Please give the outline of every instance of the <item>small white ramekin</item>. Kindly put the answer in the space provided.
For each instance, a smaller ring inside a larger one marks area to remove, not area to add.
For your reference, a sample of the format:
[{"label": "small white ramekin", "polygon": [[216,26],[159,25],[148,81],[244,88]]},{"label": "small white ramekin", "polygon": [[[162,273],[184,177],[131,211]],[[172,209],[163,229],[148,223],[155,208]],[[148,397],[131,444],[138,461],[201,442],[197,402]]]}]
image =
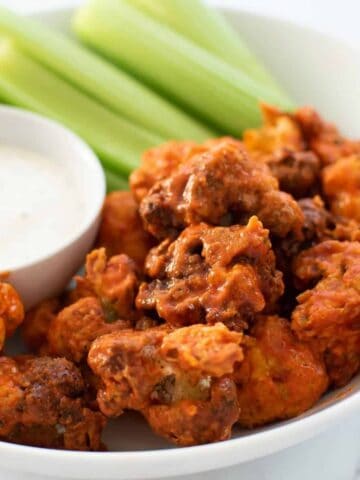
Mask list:
[{"label": "small white ramekin", "polygon": [[2,143],[28,150],[45,156],[67,169],[68,174],[72,176],[82,202],[81,222],[70,237],[66,237],[59,247],[37,258],[30,263],[16,266],[9,271],[9,275],[6,279],[17,289],[27,309],[46,299],[58,294],[64,287],[83,262],[86,254],[93,244],[99,224],[101,210],[105,195],[105,181],[104,174],[98,159],[89,147],[78,137],[65,128],[55,122],[38,115],[15,108],[0,106],[0,144]]}]

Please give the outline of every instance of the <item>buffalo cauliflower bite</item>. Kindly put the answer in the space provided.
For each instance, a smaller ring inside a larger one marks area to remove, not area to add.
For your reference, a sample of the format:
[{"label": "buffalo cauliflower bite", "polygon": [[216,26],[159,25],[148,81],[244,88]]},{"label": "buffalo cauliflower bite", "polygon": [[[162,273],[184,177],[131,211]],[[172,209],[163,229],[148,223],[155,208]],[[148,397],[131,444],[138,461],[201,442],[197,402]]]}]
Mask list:
[{"label": "buffalo cauliflower bite", "polygon": [[277,239],[274,243],[274,248],[277,255],[278,265],[281,271],[291,273],[291,260],[302,251],[326,240],[353,241],[360,240],[360,223],[354,220],[333,214],[326,209],[323,201],[318,195],[313,198],[306,198],[302,199],[298,202],[304,216],[304,223],[302,229],[302,237],[298,238],[290,235],[284,239]]},{"label": "buffalo cauliflower bite", "polygon": [[105,423],[105,418],[101,413],[93,411],[85,407],[82,397],[84,390],[84,383],[78,369],[65,359],[60,359],[25,357],[12,358],[0,357],[0,438],[6,441],[41,447],[74,450],[99,450],[101,446],[100,436]]},{"label": "buffalo cauliflower bite", "polygon": [[275,267],[275,258],[267,232],[257,218],[253,216],[247,226],[213,227],[203,224],[190,226],[173,242],[167,240],[150,252],[146,265],[146,272],[151,280],[141,285],[136,301],[137,307],[146,311],[156,311],[158,315],[168,323],[178,327],[196,323],[213,323],[223,322],[230,328],[241,331],[253,317],[255,313],[263,311],[266,307],[271,309],[283,292],[282,274]]},{"label": "buffalo cauliflower bite", "polygon": [[86,272],[84,277],[77,277],[78,286],[70,296],[74,302],[53,316],[47,336],[50,354],[63,356],[77,363],[83,361],[86,357],[91,344],[97,337],[121,329],[128,328],[141,319],[141,312],[135,311],[135,299],[139,284],[136,265],[127,255],[120,255],[107,259],[105,248],[91,251],[86,260]]},{"label": "buffalo cauliflower bite", "polygon": [[272,174],[279,180],[280,189],[292,195],[296,198],[303,198],[316,193],[319,189],[320,169],[320,162],[317,156],[311,151],[303,152],[292,152],[276,156],[274,155],[272,159],[267,162]]},{"label": "buffalo cauliflower bite", "polygon": [[159,146],[148,150],[143,154],[140,166],[130,175],[130,184],[131,190],[136,201],[140,203],[154,185],[158,182],[167,178],[183,163],[196,154],[204,152],[208,149],[224,141],[230,139],[240,145],[240,142],[229,137],[224,137],[207,140],[204,144],[199,144],[189,141],[171,141]]},{"label": "buffalo cauliflower bite", "polygon": [[140,166],[130,175],[130,187],[136,201],[140,203],[142,199],[146,196],[155,183],[170,176],[174,170],[190,156],[195,152],[204,150],[202,147],[193,142],[187,141],[172,141],[148,150],[143,154]]},{"label": "buffalo cauliflower bite", "polygon": [[245,130],[244,135],[244,145],[254,159],[266,163],[269,167],[272,173],[278,180],[280,185],[280,189],[293,195],[297,198],[300,198],[308,196],[316,191],[318,187],[320,172],[320,160],[312,151],[306,150],[306,146],[301,129],[297,122],[291,114],[281,112],[275,108],[268,105],[263,104],[262,109],[264,121],[264,126],[258,129]]},{"label": "buffalo cauliflower bite", "polygon": [[284,239],[278,239],[272,244],[276,255],[277,266],[284,275],[285,293],[279,303],[277,312],[286,317],[291,314],[296,305],[296,297],[298,292],[294,285],[294,281],[292,269],[292,263],[295,257],[301,252],[326,240],[352,241],[356,241],[360,240],[360,224],[354,220],[334,215],[326,209],[323,200],[318,196],[311,198],[304,198],[299,201],[299,205],[303,212],[305,221],[302,230],[302,238],[300,239],[290,235]]},{"label": "buffalo cauliflower bite", "polygon": [[266,316],[258,318],[255,324],[250,331],[250,336],[244,339],[244,360],[236,370],[234,376],[238,389],[238,398],[240,410],[239,422],[242,427],[251,428],[264,425],[272,422],[291,418],[301,414],[313,406],[327,389],[328,385],[328,379],[323,363],[306,344],[299,341],[292,332],[288,321],[276,316]]},{"label": "buffalo cauliflower bite", "polygon": [[297,110],[293,117],[300,127],[308,149],[312,150],[320,159],[323,166],[331,164],[344,157],[360,153],[360,142],[351,140],[341,135],[338,129],[332,124],[325,122],[313,108],[309,107],[304,107]]},{"label": "buffalo cauliflower bite", "polygon": [[250,151],[254,153],[255,157],[259,158],[262,160],[267,161],[266,155],[270,157],[281,154],[284,152],[299,152],[305,150],[305,144],[301,128],[291,114],[285,113],[270,105],[265,104],[261,104],[261,108],[263,119],[263,126],[257,129],[253,129],[245,130],[243,139],[245,147]]},{"label": "buffalo cauliflower bite", "polygon": [[108,321],[99,299],[92,297],[86,297],[60,311],[52,320],[47,333],[48,350],[51,355],[63,356],[72,361],[79,363],[86,359],[88,352],[93,341],[100,336],[109,333],[126,328],[130,327],[132,323],[127,320],[120,319]]},{"label": "buffalo cauliflower bite", "polygon": [[107,322],[111,322],[121,318],[130,318],[134,313],[134,303],[139,283],[138,276],[138,270],[134,261],[124,254],[118,255],[108,258],[104,247],[93,251],[87,255],[85,269],[85,277],[76,277],[77,286],[72,294],[73,301],[86,297],[97,297],[101,303]]},{"label": "buffalo cauliflower bite", "polygon": [[[140,211],[146,229],[159,239],[175,236],[187,226],[203,222],[221,226],[244,223],[253,215],[257,215],[264,225],[276,236],[283,237],[292,231],[296,233],[300,232],[303,220],[302,212],[297,203],[290,195],[279,191],[278,181],[273,177],[265,164],[250,159],[240,142],[230,139],[225,139],[210,146],[205,152],[192,156],[178,167],[167,179],[157,182],[141,202]],[[271,203],[276,206],[272,209],[268,208]]]},{"label": "buffalo cauliflower bite", "polygon": [[5,344],[6,336],[6,328],[4,320],[1,317],[0,319],[0,354],[3,349]]},{"label": "buffalo cauliflower bite", "polygon": [[360,222],[360,156],[352,156],[338,160],[335,164],[331,165],[324,169],[323,174],[323,190],[330,204],[331,211],[336,215],[342,216]]},{"label": "buffalo cauliflower bite", "polygon": [[230,437],[233,424],[236,422],[238,415],[238,409],[235,384],[230,378],[225,377],[220,379],[216,379],[211,382],[211,387],[203,398],[192,400],[184,399],[174,404],[166,405],[159,404],[154,405],[143,412],[148,422],[155,433],[180,446],[198,445],[208,443],[226,440]]},{"label": "buffalo cauliflower bite", "polygon": [[144,230],[138,211],[138,206],[130,192],[121,191],[109,193],[106,198],[103,209],[101,223],[97,243],[98,247],[105,247],[108,258],[121,254],[125,254],[135,261],[139,269],[142,270],[147,253],[153,245],[151,238]]},{"label": "buffalo cauliflower bite", "polygon": [[230,377],[236,364],[242,361],[243,357],[241,346],[242,335],[228,330],[222,323],[212,326],[196,325],[173,331],[168,325],[141,331],[128,330],[104,336],[96,340],[90,350],[88,361],[95,374],[101,379],[102,384],[98,393],[98,400],[101,411],[108,416],[118,416],[126,409],[138,410],[142,413],[156,433],[179,445],[189,445],[212,442],[227,439],[230,435],[232,426],[237,420],[239,413],[235,385]]},{"label": "buffalo cauliflower bite", "polygon": [[23,305],[17,292],[10,284],[0,281],[0,351],[3,349],[6,338],[11,337],[15,331],[23,322],[25,314]]},{"label": "buffalo cauliflower bite", "polygon": [[107,324],[98,300],[92,296],[78,300],[74,304],[68,303],[72,296],[70,291],[62,297],[44,301],[27,313],[22,328],[22,336],[26,345],[30,352],[42,356],[64,357],[78,364],[86,384],[84,399],[92,407],[97,408],[96,400],[97,380],[87,365],[86,360],[91,343],[100,335],[118,330],[129,326],[130,322],[120,320]]},{"label": "buffalo cauliflower bite", "polygon": [[354,220],[329,212],[325,207],[323,200],[318,195],[312,199],[308,198],[300,200],[299,204],[304,214],[305,221],[302,229],[303,237],[303,249],[314,245],[322,241],[331,239],[343,241],[344,240],[360,240],[360,223]]},{"label": "buffalo cauliflower bite", "polygon": [[292,328],[300,339],[309,343],[314,350],[323,356],[331,382],[336,386],[341,386],[347,383],[360,369],[360,242],[351,242],[327,241],[301,253],[294,262],[293,269],[298,288],[311,288],[297,297],[299,304],[295,309],[292,316]]},{"label": "buffalo cauliflower bite", "polygon": [[25,343],[30,352],[40,354],[49,354],[48,341],[48,333],[52,322],[62,308],[62,301],[58,298],[53,298],[42,302],[28,312],[26,314],[24,322],[21,327],[22,336]]}]

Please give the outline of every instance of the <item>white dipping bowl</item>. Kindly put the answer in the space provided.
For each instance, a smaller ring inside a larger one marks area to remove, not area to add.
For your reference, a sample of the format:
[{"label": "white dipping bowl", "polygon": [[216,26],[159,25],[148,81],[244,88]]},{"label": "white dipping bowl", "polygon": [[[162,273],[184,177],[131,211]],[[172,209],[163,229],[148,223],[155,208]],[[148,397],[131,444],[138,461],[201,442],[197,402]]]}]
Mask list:
[{"label": "white dipping bowl", "polygon": [[17,266],[9,271],[9,276],[5,279],[17,289],[27,310],[41,301],[56,295],[62,291],[72,276],[76,272],[83,262],[86,254],[93,244],[99,224],[101,210],[105,195],[105,180],[103,171],[97,158],[90,148],[79,138],[68,130],[55,122],[38,115],[19,109],[10,107],[0,107],[0,143],[30,151],[48,158],[64,168],[71,178],[84,207],[80,223],[71,235],[64,238],[64,242],[60,243],[58,247],[45,255],[40,255],[29,263]]}]

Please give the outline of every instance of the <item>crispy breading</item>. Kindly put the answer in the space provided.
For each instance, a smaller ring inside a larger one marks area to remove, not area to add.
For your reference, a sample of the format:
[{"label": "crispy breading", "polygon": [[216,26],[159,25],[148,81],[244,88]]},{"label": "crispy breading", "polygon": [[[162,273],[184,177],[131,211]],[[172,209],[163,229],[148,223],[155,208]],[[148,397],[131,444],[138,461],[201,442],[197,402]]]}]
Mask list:
[{"label": "crispy breading", "polygon": [[194,400],[190,400],[184,399],[173,405],[154,405],[146,410],[144,414],[154,432],[171,442],[181,446],[196,445],[226,440],[230,437],[233,424],[237,421],[238,409],[236,394],[236,388],[234,382],[228,377],[222,378],[213,380],[208,393],[204,399]]},{"label": "crispy breading", "polygon": [[336,215],[345,217],[360,222],[360,155],[358,156],[352,156],[340,159],[335,163],[325,168],[322,175],[324,192],[330,204],[331,211]]},{"label": "crispy breading", "polygon": [[120,319],[108,321],[99,299],[92,297],[86,297],[60,311],[52,320],[48,332],[47,337],[49,353],[52,355],[62,356],[77,363],[86,360],[87,355],[93,341],[100,336],[109,333],[126,328],[131,327],[131,321]]},{"label": "crispy breading", "polygon": [[102,213],[102,218],[99,232],[97,242],[98,247],[105,247],[108,258],[120,254],[125,254],[135,261],[139,269],[142,270],[147,253],[154,244],[149,234],[144,229],[138,211],[138,206],[133,196],[130,192],[121,191],[109,193],[105,200]]},{"label": "crispy breading", "polygon": [[82,397],[84,390],[84,383],[79,370],[72,364],[64,359],[24,357],[14,358],[0,357],[0,438],[6,441],[41,447],[74,450],[98,450],[101,446],[101,433],[105,423],[105,418],[101,413],[93,411],[85,407]]},{"label": "crispy breading", "polygon": [[330,379],[335,386],[341,386],[347,383],[360,369],[360,242],[351,242],[327,241],[301,253],[295,260],[293,269],[297,284],[301,289],[310,288],[297,297],[299,304],[294,311],[292,317],[292,328],[300,339],[309,343],[315,351],[323,356]]},{"label": "crispy breading", "polygon": [[130,182],[131,190],[137,202],[140,202],[148,193],[155,183],[166,178],[171,175],[174,170],[189,157],[192,153],[203,149],[194,142],[186,141],[171,141],[159,146],[145,151],[142,157],[140,167],[133,172],[130,177]]},{"label": "crispy breading", "polygon": [[179,445],[189,445],[224,440],[230,436],[232,426],[236,421],[239,413],[237,402],[235,385],[229,376],[237,363],[241,362],[243,358],[241,346],[242,334],[231,332],[222,324],[212,326],[196,325],[175,330],[166,325],[141,331],[127,330],[104,336],[96,340],[91,348],[88,361],[95,374],[101,378],[102,384],[98,393],[98,400],[101,411],[108,416],[119,416],[126,408],[142,412],[153,429],[159,434]]},{"label": "crispy breading", "polygon": [[134,313],[134,304],[135,298],[139,284],[138,271],[135,262],[126,255],[122,254],[109,258],[107,257],[105,248],[100,248],[92,251],[87,255],[85,269],[85,273],[84,277],[76,277],[77,286],[72,294],[73,301],[92,296],[100,300],[105,315],[108,322],[114,321],[120,318],[130,319]]},{"label": "crispy breading", "polygon": [[26,313],[25,319],[21,329],[23,339],[30,352],[39,354],[48,353],[48,333],[53,320],[62,308],[62,301],[58,298],[53,298],[42,302]]},{"label": "crispy breading", "polygon": [[290,268],[292,259],[302,251],[326,240],[352,241],[356,241],[360,240],[360,223],[354,220],[331,213],[325,207],[323,200],[318,195],[313,198],[305,198],[298,201],[304,216],[304,223],[302,229],[302,235],[300,239],[290,235],[286,238],[276,240],[274,247],[277,257],[279,267],[283,272]]},{"label": "crispy breading", "polygon": [[243,139],[245,147],[250,151],[263,160],[266,161],[265,155],[271,156],[283,154],[283,152],[299,152],[305,150],[305,144],[302,131],[298,123],[291,114],[283,112],[276,108],[262,102],[261,109],[263,120],[263,124],[260,128],[245,130]]},{"label": "crispy breading", "polygon": [[175,326],[183,326],[195,323],[207,323],[212,324],[221,321],[231,328],[242,330],[252,319],[255,313],[261,312],[266,308],[271,309],[283,292],[282,274],[275,267],[275,257],[271,247],[268,232],[257,218],[253,216],[247,226],[214,227],[203,224],[187,227],[174,243],[167,240],[150,252],[146,265],[146,272],[152,281],[142,283],[136,301],[137,307],[146,311],[156,311],[159,316],[167,322]]},{"label": "crispy breading", "polygon": [[269,423],[294,417],[304,412],[315,404],[328,387],[328,378],[323,363],[306,344],[299,341],[292,332],[288,321],[276,316],[266,316],[258,318],[249,335],[244,340],[244,360],[236,370],[234,377],[238,387],[238,397],[240,409],[239,423],[244,427],[251,428]]},{"label": "crispy breading", "polygon": [[344,157],[356,154],[360,154],[360,142],[348,139],[340,133],[337,127],[330,123],[325,122],[317,112],[311,107],[303,107],[295,111],[294,118],[302,130],[304,139],[308,149],[312,150],[320,159],[323,166],[331,164]]},{"label": "crispy breading", "polygon": [[202,144],[197,144],[191,141],[170,141],[154,148],[145,151],[142,157],[140,166],[130,175],[130,187],[136,201],[140,203],[150,190],[156,183],[169,177],[178,167],[192,156],[200,153],[230,137],[223,137],[208,140]]},{"label": "crispy breading", "polygon": [[303,198],[317,193],[319,189],[320,171],[320,162],[317,156],[312,151],[305,151],[303,152],[292,152],[277,156],[268,159],[267,163],[271,172],[279,180],[280,189],[292,195],[296,198]]},{"label": "crispy breading", "polygon": [[69,295],[73,302],[52,317],[47,337],[50,355],[64,356],[77,363],[85,360],[92,342],[99,336],[121,329],[128,328],[139,321],[144,320],[141,312],[135,311],[135,299],[138,289],[139,283],[136,265],[129,257],[123,254],[108,259],[104,247],[93,251],[87,256],[85,277],[77,277],[78,287]]},{"label": "crispy breading", "polygon": [[271,106],[263,104],[262,109],[264,124],[261,128],[255,129],[249,129],[244,132],[244,145],[254,159],[266,163],[269,167],[273,175],[278,179],[281,190],[291,194],[298,198],[302,198],[311,195],[317,191],[320,177],[320,160],[312,151],[306,149],[306,143],[301,129],[298,123],[292,115],[287,113],[282,112]]},{"label": "crispy breading", "polygon": [[8,283],[4,282],[0,282],[0,351],[3,349],[6,338],[11,337],[14,333],[16,329],[20,326],[24,319],[25,314],[23,305],[19,296],[15,289]]},{"label": "crispy breading", "polygon": [[[204,222],[214,225],[244,224],[255,214],[274,235],[284,237],[291,231],[299,234],[303,221],[302,213],[297,203],[290,195],[279,191],[278,183],[265,164],[252,160],[238,141],[225,139],[208,148],[205,152],[190,157],[187,161],[182,163],[167,179],[157,182],[141,202],[140,211],[145,227],[151,234],[160,239],[175,236],[188,225]],[[267,208],[273,203],[274,209]]]}]

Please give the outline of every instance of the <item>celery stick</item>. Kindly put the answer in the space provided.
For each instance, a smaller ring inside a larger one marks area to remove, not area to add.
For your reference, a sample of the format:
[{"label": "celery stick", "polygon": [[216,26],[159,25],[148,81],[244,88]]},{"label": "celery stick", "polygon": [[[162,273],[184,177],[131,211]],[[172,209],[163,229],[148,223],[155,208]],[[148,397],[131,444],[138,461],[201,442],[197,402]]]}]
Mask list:
[{"label": "celery stick", "polygon": [[105,169],[105,174],[107,186],[107,192],[109,193],[113,191],[125,190],[129,190],[128,180],[123,177],[120,176],[107,169]]},{"label": "celery stick", "polygon": [[216,134],[133,78],[97,56],[76,42],[69,39],[64,35],[53,30],[31,19],[19,16],[0,6],[0,34],[10,35],[24,51],[90,95],[97,99],[106,106],[138,125],[165,138],[203,140]]},{"label": "celery stick", "polygon": [[126,0],[131,4],[152,17],[187,37],[207,50],[212,52],[231,65],[241,70],[256,80],[280,93],[280,87],[255,56],[243,42],[237,33],[225,20],[221,14],[214,9],[209,7],[201,0]]},{"label": "celery stick", "polygon": [[288,108],[289,104],[281,97],[262,87],[242,73],[195,44],[147,16],[122,0],[93,0],[79,10],[74,19],[74,28],[81,39],[150,84],[222,131],[237,136],[243,129],[260,125],[261,121],[258,100],[275,104],[282,108]]},{"label": "celery stick", "polygon": [[115,172],[126,175],[137,165],[141,154],[146,148],[160,143],[164,140],[149,133],[114,114],[55,75],[33,60],[26,57],[11,40],[2,38],[0,42],[0,96],[8,102],[37,112],[53,118],[73,129],[89,143],[98,154],[103,162],[104,166]]}]

